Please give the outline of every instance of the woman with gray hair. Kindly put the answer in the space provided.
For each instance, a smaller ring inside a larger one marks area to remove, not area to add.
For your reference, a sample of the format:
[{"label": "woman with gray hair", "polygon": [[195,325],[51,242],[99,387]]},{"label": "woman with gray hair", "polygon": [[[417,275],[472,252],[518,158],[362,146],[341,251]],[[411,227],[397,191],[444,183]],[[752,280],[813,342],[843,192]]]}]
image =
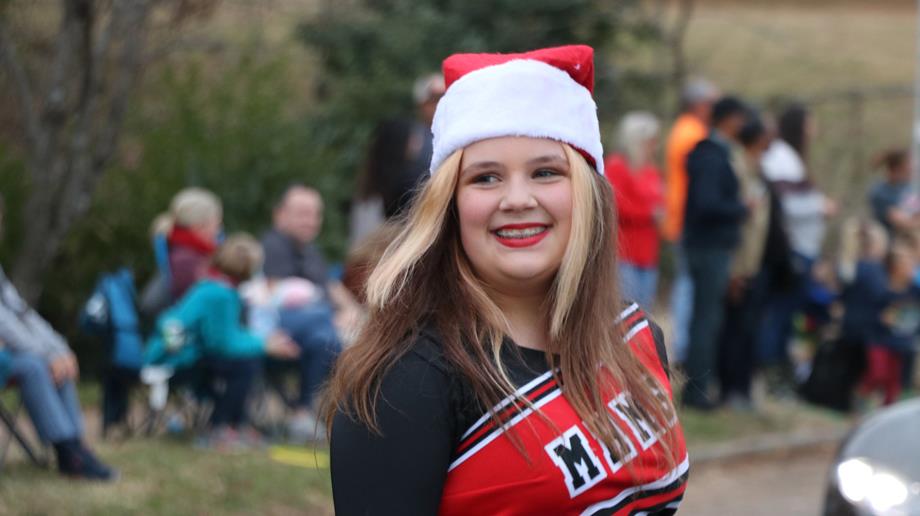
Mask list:
[{"label": "woman with gray hair", "polygon": [[634,300],[647,310],[652,310],[657,286],[659,254],[659,227],[664,203],[661,176],[655,158],[659,142],[660,125],[656,117],[650,113],[637,111],[626,114],[620,122],[618,134],[618,148],[620,152],[605,159],[606,175],[614,192],[617,211],[619,270],[624,296]]}]

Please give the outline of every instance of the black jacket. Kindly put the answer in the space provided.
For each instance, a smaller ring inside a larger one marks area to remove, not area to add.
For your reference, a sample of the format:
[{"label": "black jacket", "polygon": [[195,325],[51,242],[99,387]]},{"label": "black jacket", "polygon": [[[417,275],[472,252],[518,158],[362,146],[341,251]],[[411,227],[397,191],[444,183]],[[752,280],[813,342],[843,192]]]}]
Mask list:
[{"label": "black jacket", "polygon": [[739,183],[730,162],[730,150],[727,144],[712,135],[699,143],[687,157],[688,186],[686,203],[683,242],[686,247],[694,248],[698,247],[732,249],[739,243],[741,225],[748,212],[747,208],[741,201],[739,191]]}]

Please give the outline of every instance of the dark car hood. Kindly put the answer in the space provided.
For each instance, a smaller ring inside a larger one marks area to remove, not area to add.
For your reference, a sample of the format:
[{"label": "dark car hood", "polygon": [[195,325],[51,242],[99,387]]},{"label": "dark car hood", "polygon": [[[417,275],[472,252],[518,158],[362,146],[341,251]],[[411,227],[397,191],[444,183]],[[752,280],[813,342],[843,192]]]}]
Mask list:
[{"label": "dark car hood", "polygon": [[850,458],[861,457],[866,458],[874,467],[880,467],[899,473],[911,480],[920,481],[920,399],[913,399],[893,405],[872,415],[856,428],[847,439],[840,451],[840,462]]}]

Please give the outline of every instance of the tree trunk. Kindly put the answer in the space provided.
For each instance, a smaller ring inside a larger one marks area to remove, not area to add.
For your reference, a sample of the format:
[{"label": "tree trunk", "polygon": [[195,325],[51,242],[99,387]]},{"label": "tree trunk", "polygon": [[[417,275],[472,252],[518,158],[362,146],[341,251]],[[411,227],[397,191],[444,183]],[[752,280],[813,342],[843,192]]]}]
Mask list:
[{"label": "tree trunk", "polygon": [[96,185],[116,152],[129,100],[142,69],[148,21],[155,0],[119,0],[111,4],[111,12],[104,16],[96,10],[107,3],[91,0],[61,0],[63,14],[55,42],[47,82],[42,92],[30,82],[2,18],[0,18],[0,62],[10,73],[18,98],[27,146],[27,169],[30,181],[29,197],[26,201],[24,214],[25,236],[10,276],[28,302],[35,302],[41,294],[44,276],[73,224],[86,214]]},{"label": "tree trunk", "polygon": [[[668,45],[671,51],[672,65],[672,69],[671,78],[672,86],[678,98],[679,98],[686,82],[688,70],[685,46],[685,38],[694,10],[694,0],[679,0],[677,18],[674,26],[669,38]],[[680,105],[676,111],[679,111]]]}]

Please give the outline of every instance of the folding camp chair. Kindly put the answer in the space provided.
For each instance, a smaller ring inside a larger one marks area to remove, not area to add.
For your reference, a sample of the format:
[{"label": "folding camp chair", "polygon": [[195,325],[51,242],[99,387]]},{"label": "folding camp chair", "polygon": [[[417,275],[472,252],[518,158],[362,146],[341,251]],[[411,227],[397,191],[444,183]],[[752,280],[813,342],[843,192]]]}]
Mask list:
[{"label": "folding camp chair", "polygon": [[[19,397],[17,402],[12,410],[8,409],[4,404],[2,399],[0,399],[0,419],[5,431],[5,436],[0,437],[0,471],[5,464],[11,442],[15,441],[34,465],[41,467],[48,467],[49,461],[47,453],[38,451],[45,447],[41,444],[32,444],[17,424],[18,417],[24,405],[23,398]],[[11,381],[7,386],[8,387],[16,381]]]},{"label": "folding camp chair", "polygon": [[185,429],[194,433],[201,432],[207,425],[213,406],[208,388],[187,372],[178,375],[170,368],[159,366],[145,366],[140,373],[141,381],[147,391],[147,413],[139,431],[149,437],[165,429],[170,430],[170,419],[174,417],[180,418]]},{"label": "folding camp chair", "polygon": [[250,421],[256,428],[268,435],[275,436],[282,434],[288,417],[296,408],[299,395],[296,388],[296,382],[291,382],[291,377],[295,374],[294,365],[277,362],[263,369],[256,377],[250,393],[247,405],[247,410]]}]

